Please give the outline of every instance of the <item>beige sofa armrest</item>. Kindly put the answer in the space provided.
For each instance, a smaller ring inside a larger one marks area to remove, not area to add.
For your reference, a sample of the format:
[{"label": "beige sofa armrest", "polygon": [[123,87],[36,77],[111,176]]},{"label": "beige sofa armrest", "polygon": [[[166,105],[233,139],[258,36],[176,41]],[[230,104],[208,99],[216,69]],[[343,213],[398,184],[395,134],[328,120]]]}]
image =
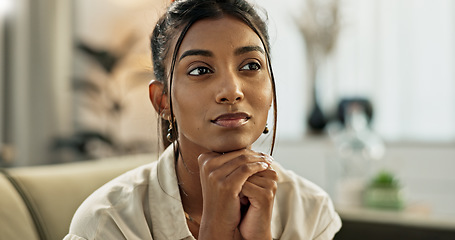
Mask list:
[{"label": "beige sofa armrest", "polygon": [[74,213],[80,204],[95,190],[107,182],[119,175],[129,170],[139,166],[157,160],[156,154],[142,155],[123,157],[101,160],[45,166],[28,167],[12,169],[8,169],[8,174],[18,185],[31,208],[32,214],[35,218],[35,224],[41,239],[60,240],[65,236],[69,229],[70,222]]},{"label": "beige sofa armrest", "polygon": [[35,240],[39,240],[38,234],[34,225],[31,215],[30,215],[26,205],[17,191],[13,185],[5,175],[0,174],[0,239],[19,240],[26,239]]}]

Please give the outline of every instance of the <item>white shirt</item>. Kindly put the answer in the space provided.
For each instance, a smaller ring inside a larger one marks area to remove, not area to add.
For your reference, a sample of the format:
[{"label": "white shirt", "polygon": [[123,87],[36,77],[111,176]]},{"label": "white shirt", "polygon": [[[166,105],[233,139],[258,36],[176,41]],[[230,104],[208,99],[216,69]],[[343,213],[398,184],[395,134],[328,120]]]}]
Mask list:
[{"label": "white shirt", "polygon": [[[64,240],[107,239],[148,239],[162,240],[175,239],[195,239],[188,228],[181,201],[175,169],[174,153],[172,147],[167,148],[158,161],[139,167],[124,174],[111,181],[103,186],[86,199],[76,212],[71,223],[70,230]],[[272,165],[278,175],[277,189],[272,216],[272,235],[273,239],[293,240],[298,239],[332,239],[341,227],[341,221],[328,195],[316,185],[290,171],[284,170],[277,162]]]}]

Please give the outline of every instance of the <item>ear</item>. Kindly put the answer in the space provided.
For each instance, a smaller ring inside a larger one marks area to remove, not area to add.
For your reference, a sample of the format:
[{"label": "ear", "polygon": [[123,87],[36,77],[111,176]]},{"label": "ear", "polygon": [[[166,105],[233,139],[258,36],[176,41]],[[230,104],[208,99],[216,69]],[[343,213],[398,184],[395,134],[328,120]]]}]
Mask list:
[{"label": "ear", "polygon": [[163,118],[163,114],[168,115],[169,113],[168,95],[164,93],[163,92],[164,84],[156,80],[152,80],[149,84],[149,97],[153,106],[158,114]]}]

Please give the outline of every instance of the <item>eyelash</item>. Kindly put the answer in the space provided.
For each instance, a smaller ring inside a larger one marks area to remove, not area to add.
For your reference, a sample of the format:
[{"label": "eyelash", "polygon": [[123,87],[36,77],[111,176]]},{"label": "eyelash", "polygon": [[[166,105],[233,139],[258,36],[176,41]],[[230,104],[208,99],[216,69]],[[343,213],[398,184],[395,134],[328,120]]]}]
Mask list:
[{"label": "eyelash", "polygon": [[[213,73],[213,72],[210,68],[206,67],[195,67],[188,72],[188,75],[193,76],[199,76]],[[260,63],[254,62],[249,62],[240,68],[241,71],[257,71],[261,69],[262,67]],[[249,67],[249,69],[245,69],[245,67]],[[196,71],[198,72],[195,72]]]},{"label": "eyelash", "polygon": [[[261,64],[260,64],[256,62],[250,62],[244,65],[244,66],[240,68],[240,70],[255,71],[257,71],[261,69]],[[247,66],[250,66],[250,69],[243,69]],[[254,65],[254,69],[251,69],[251,66]]]},{"label": "eyelash", "polygon": [[[207,67],[198,67],[191,69],[188,73],[188,75],[193,76],[199,76],[204,75],[209,73],[213,73],[213,71]],[[197,71],[199,72],[196,74],[192,72]],[[206,71],[203,73],[201,73],[201,71]]]}]

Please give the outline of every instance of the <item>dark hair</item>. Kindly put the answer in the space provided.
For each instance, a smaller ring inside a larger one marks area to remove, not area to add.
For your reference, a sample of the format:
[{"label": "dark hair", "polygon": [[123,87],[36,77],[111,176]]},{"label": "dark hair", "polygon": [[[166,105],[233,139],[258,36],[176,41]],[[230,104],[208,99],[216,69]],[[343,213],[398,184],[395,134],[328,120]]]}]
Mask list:
[{"label": "dark hair", "polygon": [[[172,121],[174,118],[172,103],[171,92],[174,70],[177,54],[184,37],[191,26],[199,20],[206,19],[216,19],[228,15],[237,18],[246,24],[257,34],[264,46],[266,55],[272,84],[273,93],[274,121],[271,154],[273,151],[276,135],[277,108],[275,83],[270,61],[270,45],[266,22],[258,14],[252,5],[245,0],[175,0],[170,6],[165,14],[158,20],[151,37],[151,46],[154,72],[156,79],[164,85],[163,92],[169,94],[170,108]],[[169,125],[169,121],[161,119],[160,125],[163,145],[167,147],[170,143],[166,140],[166,136]],[[165,63],[170,54],[172,54],[170,69],[166,69]],[[177,124],[173,123],[172,136],[178,136]],[[173,52],[169,52],[172,40],[178,38]]]}]

